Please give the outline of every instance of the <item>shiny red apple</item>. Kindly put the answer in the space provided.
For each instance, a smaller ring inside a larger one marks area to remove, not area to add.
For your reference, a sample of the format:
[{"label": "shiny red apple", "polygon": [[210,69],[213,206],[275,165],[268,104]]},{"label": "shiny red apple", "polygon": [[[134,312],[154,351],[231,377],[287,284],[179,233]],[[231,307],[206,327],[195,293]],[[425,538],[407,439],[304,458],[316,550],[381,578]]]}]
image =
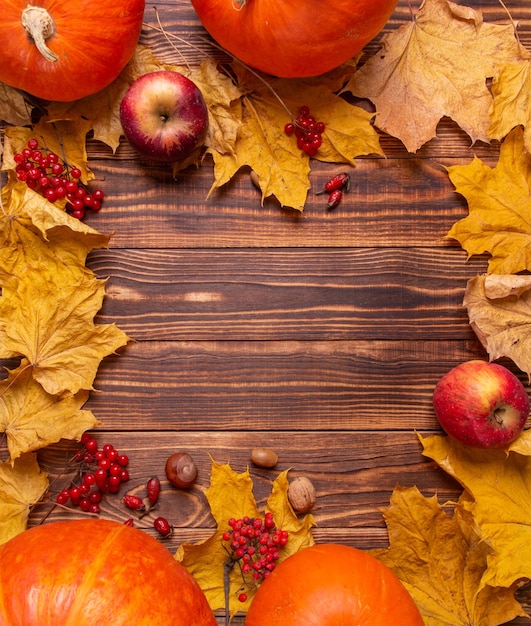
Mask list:
[{"label": "shiny red apple", "polygon": [[433,406],[440,424],[447,434],[467,445],[479,448],[497,448],[506,446],[517,438],[524,428],[530,409],[529,396],[524,386],[517,376],[504,366],[480,360],[470,360],[457,366],[444,375],[436,385],[433,396]]},{"label": "shiny red apple", "polygon": [[208,129],[208,110],[201,91],[193,81],[177,71],[157,71],[142,75],[131,84],[120,104],[120,118],[125,137],[134,148],[143,156],[153,160],[170,163],[184,160],[203,144]]}]

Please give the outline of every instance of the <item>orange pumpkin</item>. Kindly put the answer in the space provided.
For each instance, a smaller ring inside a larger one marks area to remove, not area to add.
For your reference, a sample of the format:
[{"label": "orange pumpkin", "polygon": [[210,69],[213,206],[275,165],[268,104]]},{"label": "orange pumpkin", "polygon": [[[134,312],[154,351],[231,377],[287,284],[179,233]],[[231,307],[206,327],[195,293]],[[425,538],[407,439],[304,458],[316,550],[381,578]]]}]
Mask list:
[{"label": "orange pumpkin", "polygon": [[176,561],[166,547],[143,531],[113,521],[89,519],[76,521],[48,523],[23,532],[0,547],[0,625],[8,626],[216,626],[217,622],[200,587],[185,568]]},{"label": "orange pumpkin", "polygon": [[32,0],[3,0],[0,15],[0,81],[44,100],[71,101],[96,93],[112,82],[132,57],[141,31],[145,5],[145,0]]},{"label": "orange pumpkin", "polygon": [[217,43],[245,64],[278,77],[302,77],[319,75],[335,68],[353,57],[382,30],[397,4],[396,0],[291,0],[190,0],[203,25]]},{"label": "orange pumpkin", "polygon": [[388,567],[367,553],[348,546],[336,544],[318,544],[295,553],[280,564],[261,585],[252,602],[245,621],[245,626],[423,626],[423,620],[410,595],[400,581]]}]

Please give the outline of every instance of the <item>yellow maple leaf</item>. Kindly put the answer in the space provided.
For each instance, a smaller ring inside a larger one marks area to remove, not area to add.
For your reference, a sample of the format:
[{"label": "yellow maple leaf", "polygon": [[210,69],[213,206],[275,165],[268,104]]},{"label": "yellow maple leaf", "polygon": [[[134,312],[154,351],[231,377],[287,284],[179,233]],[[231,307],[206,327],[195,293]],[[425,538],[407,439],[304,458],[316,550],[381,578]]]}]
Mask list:
[{"label": "yellow maple leaf", "polygon": [[515,38],[513,26],[484,23],[481,12],[444,0],[425,0],[411,24],[403,26],[382,38],[382,49],[354,74],[346,88],[356,95],[373,101],[377,110],[374,124],[389,134],[400,139],[410,152],[416,152],[422,145],[435,136],[438,123],[443,116],[451,117],[474,141],[488,141],[489,109],[492,97],[486,85],[486,79],[493,76],[505,63],[516,60],[525,53]]},{"label": "yellow maple leaf", "polygon": [[[230,528],[228,522],[229,518],[240,519],[245,516],[252,518],[259,518],[263,517],[258,509],[253,493],[253,483],[248,469],[241,473],[237,473],[227,464],[220,464],[213,460],[209,487],[206,492],[212,515],[217,525],[216,531],[206,540],[194,545],[185,543],[180,546],[174,557],[190,571],[205,593],[213,611],[227,607],[232,616],[239,611],[247,611],[257,588],[255,583],[244,583],[240,569],[236,566],[228,569],[229,557],[229,547],[223,539],[223,533]],[[289,539],[287,545],[281,549],[280,561],[305,546],[314,545],[311,528],[314,524],[313,516],[309,513],[300,520],[290,507],[287,495],[288,482],[287,477],[288,472],[284,470],[273,482],[271,494],[267,501],[266,510],[272,512],[277,527],[289,531]],[[237,596],[243,586],[248,598],[242,603]],[[229,586],[224,585],[228,576]]]},{"label": "yellow maple leaf", "polygon": [[310,158],[298,148],[293,137],[287,136],[284,131],[285,124],[296,116],[301,104],[307,105],[316,118],[325,124],[322,144],[314,158],[322,161],[355,165],[356,156],[371,154],[382,154],[378,136],[371,124],[372,115],[359,107],[351,105],[333,91],[331,87],[320,85],[311,80],[261,79],[236,63],[235,67],[238,85],[243,94],[242,124],[234,146],[234,152],[223,154],[210,150],[214,160],[214,182],[209,193],[228,182],[239,169],[248,166],[256,173],[263,200],[272,195],[283,206],[303,211],[309,187]]},{"label": "yellow maple leaf", "polygon": [[465,446],[453,439],[441,436],[431,436],[427,438],[420,437],[424,455],[432,459],[463,486],[467,495],[462,503],[471,512],[480,528],[482,536],[494,549],[487,556],[487,567],[481,578],[482,585],[509,588],[523,579],[531,579],[531,500],[529,496],[531,489],[531,456],[499,449],[477,449]]},{"label": "yellow maple leaf", "polygon": [[449,517],[435,496],[426,499],[416,487],[408,488],[397,486],[393,492],[390,505],[383,512],[389,534],[390,548],[370,551],[372,554],[393,570],[409,591],[421,613],[426,626],[497,626],[525,613],[514,597],[515,588],[501,589],[487,586],[481,582],[487,566],[487,557],[491,551],[489,545],[483,540],[471,514],[459,505],[455,506],[453,517]]},{"label": "yellow maple leaf", "polygon": [[31,506],[40,500],[49,485],[46,474],[40,471],[36,458],[33,453],[27,453],[17,459],[14,463],[0,462],[0,545],[25,530]]},{"label": "yellow maple leaf", "polygon": [[[468,281],[463,302],[467,309],[470,325],[487,352],[491,361],[502,357],[509,357],[524,372],[531,378],[531,276],[490,274],[476,276]],[[501,286],[497,279],[503,279]]]},{"label": "yellow maple leaf", "polygon": [[489,112],[491,123],[489,130],[489,137],[498,140],[502,139],[514,128],[520,124],[524,129],[524,144],[527,151],[531,153],[531,105],[529,95],[531,91],[531,62],[527,58],[504,65],[493,79],[491,88],[493,99]]},{"label": "yellow maple leaf", "polygon": [[23,359],[19,367],[9,371],[8,377],[0,383],[0,432],[5,433],[11,461],[27,452],[39,449],[62,439],[80,440],[82,433],[100,424],[91,411],[80,409],[88,398],[88,391],[82,390],[75,395],[66,393],[59,396],[48,394],[38,382],[33,378],[31,366]]},{"label": "yellow maple leaf", "polygon": [[470,164],[463,166],[459,165],[448,167],[448,174],[457,191],[466,198],[469,208],[469,215],[452,226],[446,237],[457,239],[469,256],[490,253],[489,272],[503,274],[514,274],[523,270],[531,270],[531,154],[525,150],[522,130],[519,126],[511,132],[502,143],[498,162],[494,169],[485,164],[476,156]]}]

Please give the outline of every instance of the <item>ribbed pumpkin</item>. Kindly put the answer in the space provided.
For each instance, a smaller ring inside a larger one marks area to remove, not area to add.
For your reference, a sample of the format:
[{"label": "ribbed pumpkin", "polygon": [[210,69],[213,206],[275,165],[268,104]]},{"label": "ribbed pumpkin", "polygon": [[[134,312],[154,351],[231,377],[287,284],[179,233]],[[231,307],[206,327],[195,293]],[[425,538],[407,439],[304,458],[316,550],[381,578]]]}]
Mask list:
[{"label": "ribbed pumpkin", "polygon": [[141,31],[145,5],[145,0],[28,0],[5,0],[1,3],[0,18],[0,81],[44,100],[59,101],[71,101],[96,93],[112,82],[132,57]]},{"label": "ribbed pumpkin", "polygon": [[368,553],[349,546],[338,544],[318,544],[295,553],[282,562],[260,586],[252,602],[245,621],[245,626],[423,626],[424,622],[418,609],[404,586],[390,569]]},{"label": "ribbed pumpkin", "polygon": [[176,561],[167,548],[143,531],[109,520],[88,519],[64,522],[53,522],[32,528],[18,535],[0,547],[0,625],[6,626],[216,626],[217,622],[201,589],[188,571]]},{"label": "ribbed pumpkin", "polygon": [[319,75],[335,68],[353,57],[382,30],[397,4],[396,0],[296,0],[190,0],[203,25],[217,43],[245,64],[278,77],[302,77]]}]

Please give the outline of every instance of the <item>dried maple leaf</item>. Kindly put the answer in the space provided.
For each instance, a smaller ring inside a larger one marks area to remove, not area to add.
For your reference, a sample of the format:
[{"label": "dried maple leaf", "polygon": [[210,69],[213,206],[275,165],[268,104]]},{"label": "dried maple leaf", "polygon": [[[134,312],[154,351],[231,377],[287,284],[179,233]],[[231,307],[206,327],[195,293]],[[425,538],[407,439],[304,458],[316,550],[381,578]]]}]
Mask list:
[{"label": "dried maple leaf", "polygon": [[58,396],[48,394],[38,382],[33,378],[31,366],[24,359],[19,367],[10,371],[8,377],[0,383],[0,431],[6,434],[9,453],[12,461],[24,453],[42,448],[63,438],[77,441],[86,430],[96,427],[99,423],[91,411],[80,409],[88,398],[88,391],[83,390],[74,395],[68,393]]},{"label": "dried maple leaf", "polygon": [[311,80],[269,79],[265,82],[241,66],[234,64],[238,85],[243,94],[242,125],[234,146],[234,154],[223,154],[210,150],[214,160],[214,182],[209,193],[228,182],[240,168],[247,166],[256,173],[263,200],[269,196],[274,196],[282,206],[303,210],[309,188],[310,159],[297,146],[294,138],[286,135],[284,131],[285,124],[296,114],[302,104],[307,105],[314,116],[325,124],[322,144],[314,158],[322,161],[355,165],[356,156],[371,154],[382,154],[378,136],[371,124],[372,115],[360,108],[349,104],[328,86],[324,87]]},{"label": "dried maple leaf", "polygon": [[[513,360],[516,365],[531,378],[531,276],[510,276],[493,274],[477,276],[468,281],[463,303],[467,310],[470,324],[489,356],[490,361],[502,357],[507,357]],[[509,278],[517,282],[517,288],[510,289]],[[497,279],[502,279],[502,285],[498,283]]]},{"label": "dried maple leaf", "polygon": [[[193,545],[185,543],[180,546],[175,556],[193,575],[205,593],[212,610],[222,609],[226,606],[224,572],[229,553],[223,541],[223,533],[229,529],[228,519],[239,519],[246,515],[251,518],[262,517],[253,494],[253,484],[249,470],[238,474],[227,464],[219,464],[213,461],[209,487],[205,493],[217,528],[213,535],[201,543]],[[280,561],[305,546],[314,545],[311,528],[314,524],[313,515],[307,514],[300,520],[293,511],[287,497],[288,481],[286,470],[276,478],[272,486],[272,492],[267,501],[266,510],[271,512],[278,527],[289,532],[289,542],[281,551]],[[238,567],[233,567],[229,574],[228,608],[231,615],[239,611],[247,611],[256,590],[256,586],[246,587],[247,598],[243,603],[236,597],[243,584],[242,575]]]},{"label": "dried maple leaf", "polygon": [[487,557],[487,567],[482,577],[481,584],[496,587],[509,588],[523,579],[531,580],[531,456],[500,449],[477,449],[465,446],[448,437],[433,436],[420,439],[424,449],[423,454],[434,460],[438,465],[461,484],[466,491],[462,503],[473,515],[480,528],[483,537],[494,549]]},{"label": "dried maple leaf", "polygon": [[457,165],[448,168],[449,176],[457,191],[466,198],[469,208],[469,215],[452,226],[446,237],[457,239],[469,256],[490,253],[489,272],[503,274],[514,274],[523,270],[531,270],[531,154],[526,151],[523,142],[523,132],[520,127],[513,130],[502,143],[498,163],[493,169],[476,157],[470,164],[463,166]]},{"label": "dried maple leaf", "polygon": [[425,143],[436,135],[437,124],[443,116],[451,117],[474,141],[488,141],[489,109],[492,98],[486,84],[486,79],[494,76],[505,63],[518,60],[525,53],[515,38],[513,25],[484,24],[481,12],[444,0],[424,0],[412,24],[403,26],[382,38],[382,49],[354,74],[346,88],[357,96],[371,100],[376,106],[375,124],[387,133],[400,139],[410,152],[415,152]]},{"label": "dried maple leaf", "polygon": [[108,240],[69,216],[18,181],[3,190],[3,211],[0,217],[0,266],[10,278],[1,284],[2,292],[0,299],[0,358],[26,357],[32,366],[32,375],[50,395],[58,395],[66,391],[75,394],[81,389],[90,390],[102,359],[127,343],[127,336],[114,325],[94,325],[94,318],[102,306],[105,282],[96,278],[84,265],[87,253],[94,246],[103,247]]},{"label": "dried maple leaf", "polygon": [[487,567],[487,558],[491,551],[488,544],[483,540],[471,514],[459,505],[455,506],[453,517],[448,516],[435,497],[426,498],[415,488],[398,487],[394,490],[389,507],[385,509],[384,516],[389,532],[390,548],[370,552],[394,571],[411,594],[421,613],[426,626],[497,626],[525,613],[514,597],[515,587],[501,589],[487,586],[481,582]]},{"label": "dried maple leaf", "polygon": [[531,91],[531,60],[523,59],[503,66],[493,80],[491,88],[493,99],[489,113],[491,120],[491,125],[489,129],[489,137],[500,141],[514,128],[520,124],[524,129],[524,144],[527,151],[531,153],[531,105],[529,95]]},{"label": "dried maple leaf", "polygon": [[0,119],[12,125],[18,125],[22,126],[31,124],[31,108],[26,102],[24,98],[20,92],[3,83],[0,83]]},{"label": "dried maple leaf", "polygon": [[0,463],[0,544],[4,543],[16,535],[25,530],[31,505],[39,501],[48,487],[47,475],[40,471],[35,455],[30,452],[18,458],[13,464],[6,462]]}]

